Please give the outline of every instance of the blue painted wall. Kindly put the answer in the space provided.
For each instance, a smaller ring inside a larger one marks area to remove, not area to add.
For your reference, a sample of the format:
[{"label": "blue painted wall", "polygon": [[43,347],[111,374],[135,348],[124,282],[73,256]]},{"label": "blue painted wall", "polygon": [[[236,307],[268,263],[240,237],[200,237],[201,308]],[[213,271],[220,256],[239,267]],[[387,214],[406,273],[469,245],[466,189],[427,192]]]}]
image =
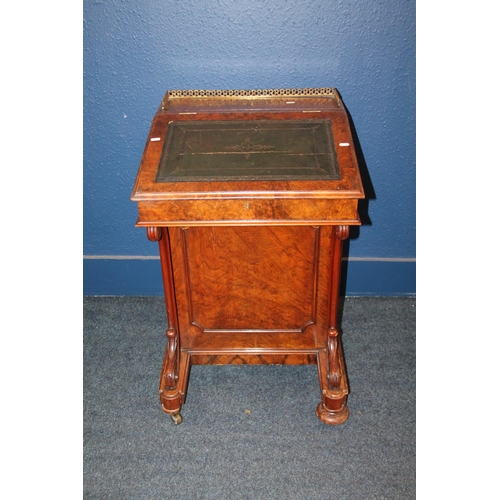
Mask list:
[{"label": "blue painted wall", "polygon": [[270,1],[192,0],[84,0],[84,256],[84,294],[161,294],[161,283],[157,277],[158,261],[141,257],[158,255],[157,246],[146,239],[145,230],[134,228],[138,208],[129,199],[151,121],[167,89],[228,89],[334,87],[338,89],[351,116],[359,148],[359,159],[368,200],[362,207],[363,226],[355,232],[348,246],[346,293],[350,295],[413,295],[415,289],[415,0],[393,0],[321,0],[274,0]]}]

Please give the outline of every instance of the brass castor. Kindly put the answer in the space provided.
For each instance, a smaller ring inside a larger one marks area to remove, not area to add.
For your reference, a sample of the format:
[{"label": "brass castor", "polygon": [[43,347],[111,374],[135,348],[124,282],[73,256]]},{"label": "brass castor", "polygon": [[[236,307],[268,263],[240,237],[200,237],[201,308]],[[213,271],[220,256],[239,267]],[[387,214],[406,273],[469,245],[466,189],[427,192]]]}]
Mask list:
[{"label": "brass castor", "polygon": [[182,416],[178,413],[174,413],[170,415],[175,425],[182,423]]}]

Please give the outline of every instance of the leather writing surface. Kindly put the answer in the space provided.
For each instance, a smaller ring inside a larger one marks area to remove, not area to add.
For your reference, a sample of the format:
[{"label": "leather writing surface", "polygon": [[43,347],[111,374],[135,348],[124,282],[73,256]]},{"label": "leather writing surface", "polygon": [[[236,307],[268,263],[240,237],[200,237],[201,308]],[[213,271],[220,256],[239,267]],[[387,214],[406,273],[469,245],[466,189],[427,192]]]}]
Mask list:
[{"label": "leather writing surface", "polygon": [[174,121],[169,124],[156,178],[156,182],[250,180],[336,180],[340,179],[338,165],[334,146],[331,122],[327,119],[315,120],[238,120],[216,121]]}]

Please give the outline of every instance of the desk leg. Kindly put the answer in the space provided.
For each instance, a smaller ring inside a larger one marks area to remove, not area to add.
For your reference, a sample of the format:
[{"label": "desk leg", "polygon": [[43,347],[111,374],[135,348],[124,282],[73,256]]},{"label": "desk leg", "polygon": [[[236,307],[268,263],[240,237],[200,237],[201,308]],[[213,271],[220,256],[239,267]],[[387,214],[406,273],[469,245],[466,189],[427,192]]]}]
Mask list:
[{"label": "desk leg", "polygon": [[[168,326],[166,333],[167,343],[160,380],[159,395],[163,410],[171,415],[175,424],[181,423],[180,408],[184,401],[185,386],[187,382],[185,378],[189,365],[187,355],[181,357],[177,313],[171,256],[169,233],[167,228],[147,227],[147,238],[152,241],[158,241],[160,254],[163,284],[167,314]],[[179,373],[183,375],[179,381]]]},{"label": "desk leg", "polygon": [[180,413],[181,407],[184,403],[190,367],[190,357],[187,351],[181,351],[180,355],[179,364],[178,377],[176,386],[172,388],[167,387],[165,374],[167,365],[168,352],[166,351],[163,367],[160,379],[159,394],[162,410],[170,415],[175,424],[181,423],[182,419]]},{"label": "desk leg", "polygon": [[317,409],[317,418],[328,424],[335,425],[343,423],[348,417],[348,409],[346,405],[346,400],[348,392],[341,342],[338,327],[338,308],[341,272],[342,242],[349,236],[349,226],[335,226],[333,230],[332,247],[332,268],[330,280],[329,323],[326,350],[321,351],[318,357],[318,365],[320,384],[322,392],[322,400]]}]

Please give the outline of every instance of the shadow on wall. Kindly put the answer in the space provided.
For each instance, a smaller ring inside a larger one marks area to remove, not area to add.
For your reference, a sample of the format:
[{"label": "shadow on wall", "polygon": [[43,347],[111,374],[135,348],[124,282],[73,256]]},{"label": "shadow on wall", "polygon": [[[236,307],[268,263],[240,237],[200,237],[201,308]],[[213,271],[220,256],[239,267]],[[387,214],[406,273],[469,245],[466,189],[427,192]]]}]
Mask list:
[{"label": "shadow on wall", "polygon": [[[344,103],[352,135],[354,147],[358,164],[360,174],[365,194],[365,198],[358,201],[358,211],[362,226],[373,225],[369,215],[369,201],[376,198],[375,191],[368,170],[359,140],[357,132],[351,115],[347,107]],[[348,259],[349,255],[350,241],[359,237],[360,233],[360,226],[350,226],[349,236],[343,243],[343,257]],[[340,290],[341,295],[344,296],[346,292],[347,270],[347,262],[343,260],[342,267]],[[342,95],[339,93],[342,100]]]},{"label": "shadow on wall", "polygon": [[[368,213],[369,200],[376,199],[375,191],[370,177],[366,163],[359,140],[354,122],[348,109],[346,106],[346,112],[351,130],[352,136],[362,182],[365,194],[365,199],[358,201],[358,210],[362,225],[372,225],[372,223]],[[351,226],[349,239],[359,237],[360,231],[359,226]],[[342,97],[339,91],[339,95]]]}]

